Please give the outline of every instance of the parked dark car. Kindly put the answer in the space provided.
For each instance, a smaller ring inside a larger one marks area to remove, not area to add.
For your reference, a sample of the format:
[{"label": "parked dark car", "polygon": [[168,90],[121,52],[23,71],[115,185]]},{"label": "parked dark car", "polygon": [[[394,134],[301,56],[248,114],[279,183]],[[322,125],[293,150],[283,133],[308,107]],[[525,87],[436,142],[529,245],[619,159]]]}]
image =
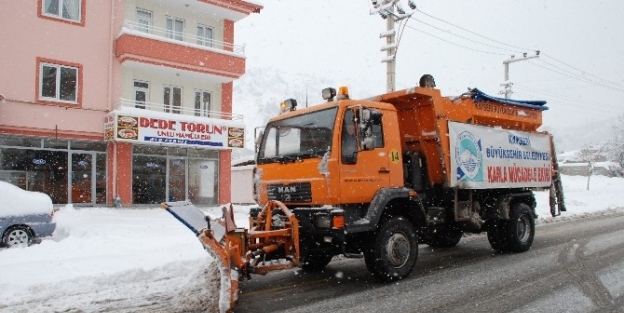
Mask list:
[{"label": "parked dark car", "polygon": [[51,236],[56,228],[56,224],[54,216],[55,211],[53,207],[51,198],[46,194],[38,192],[27,191],[7,182],[0,181],[0,198],[2,202],[0,206],[0,246],[8,247],[19,246],[28,246],[33,243],[39,242],[42,237]]}]

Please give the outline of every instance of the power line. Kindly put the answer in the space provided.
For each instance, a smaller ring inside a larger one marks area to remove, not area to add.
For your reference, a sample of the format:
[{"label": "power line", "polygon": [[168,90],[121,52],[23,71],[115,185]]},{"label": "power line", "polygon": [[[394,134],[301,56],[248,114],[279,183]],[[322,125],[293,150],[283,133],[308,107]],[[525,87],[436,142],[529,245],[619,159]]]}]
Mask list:
[{"label": "power line", "polygon": [[446,33],[460,38],[469,41],[492,48],[503,50],[511,52],[520,53],[526,52],[527,51],[510,50],[512,49],[503,48],[488,44],[477,41],[451,32],[443,29],[436,26],[417,19],[412,16],[411,15],[410,19],[413,19],[417,22],[421,23],[430,27]]},{"label": "power line", "polygon": [[589,79],[576,76],[569,75],[563,72],[558,71],[536,63],[530,61],[529,63],[533,65],[549,71],[554,73],[574,79],[591,84],[595,86],[601,87],[615,91],[622,92],[624,92],[624,89],[621,89],[606,85],[593,81]]},{"label": "power line", "polygon": [[[615,82],[605,79],[576,67],[558,59],[553,56],[541,52],[542,55],[556,62],[560,63],[585,75],[594,77],[597,81],[583,77],[577,73],[573,73],[545,61],[541,61],[547,64],[558,69],[565,73],[558,72],[543,66],[538,66],[555,73],[567,77],[580,80],[602,87],[613,90],[624,92],[624,86]],[[491,41],[501,45],[526,51],[533,50],[509,44],[491,38],[480,34],[437,17],[422,11],[418,7],[415,11],[430,18],[449,25],[471,34]],[[457,36],[480,44],[483,44],[461,36]],[[429,35],[452,44],[452,43],[435,36],[428,34]],[[494,54],[494,53],[487,52],[474,49],[470,49],[476,51]],[[430,25],[432,27],[437,28],[436,26]],[[609,84],[612,86],[605,85],[605,83]],[[421,22],[427,25],[427,23]],[[569,75],[563,74],[568,73]],[[446,32],[451,34],[450,32]]]},{"label": "power line", "polygon": [[477,36],[494,42],[505,46],[525,51],[529,51],[533,50],[504,43],[496,40],[477,33],[464,28],[442,19],[426,13],[417,8],[416,11],[417,12],[436,20],[452,26],[472,34]]},{"label": "power line", "polygon": [[569,67],[573,69],[582,73],[584,73],[590,76],[592,76],[600,80],[611,84],[620,87],[622,87],[622,85],[618,83],[613,82],[595,75],[588,72],[580,69],[558,59],[551,56],[547,54],[544,54],[544,56]]},{"label": "power line", "polygon": [[406,26],[406,27],[437,39],[456,46],[466,49],[474,51],[483,53],[496,55],[507,56],[508,54],[487,51],[476,49],[462,45],[452,42],[432,34],[419,29],[415,28],[411,26]]}]

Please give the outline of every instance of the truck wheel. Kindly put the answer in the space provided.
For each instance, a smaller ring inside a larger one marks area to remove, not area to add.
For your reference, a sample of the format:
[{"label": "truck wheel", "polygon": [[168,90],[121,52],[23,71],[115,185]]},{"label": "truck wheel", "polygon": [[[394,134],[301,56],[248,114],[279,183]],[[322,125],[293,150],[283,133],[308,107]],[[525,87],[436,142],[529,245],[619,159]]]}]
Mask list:
[{"label": "truck wheel", "polygon": [[488,225],[487,234],[488,240],[492,248],[497,251],[501,252],[505,252],[507,244],[505,239],[503,235],[503,231],[504,225],[507,222],[503,220],[493,220],[489,226]]},{"label": "truck wheel", "polygon": [[533,214],[529,206],[524,203],[519,203],[514,206],[510,215],[510,220],[506,223],[504,233],[507,243],[507,249],[511,252],[524,252],[530,249],[534,239],[535,229],[535,223]]},{"label": "truck wheel", "polygon": [[402,217],[394,217],[384,222],[378,231],[370,248],[365,253],[365,258],[366,266],[372,274],[382,281],[389,282],[405,278],[410,274],[416,262],[418,254],[418,242],[416,233],[411,223],[406,219]]},{"label": "truck wheel", "polygon": [[317,271],[322,269],[330,263],[333,257],[334,256],[324,253],[318,253],[316,254],[309,254],[303,258],[301,268],[305,271]]},{"label": "truck wheel", "polygon": [[429,246],[434,247],[447,248],[456,246],[460,241],[463,235],[462,231],[456,228],[452,227],[439,227],[433,232],[429,233],[430,237],[428,244]]}]

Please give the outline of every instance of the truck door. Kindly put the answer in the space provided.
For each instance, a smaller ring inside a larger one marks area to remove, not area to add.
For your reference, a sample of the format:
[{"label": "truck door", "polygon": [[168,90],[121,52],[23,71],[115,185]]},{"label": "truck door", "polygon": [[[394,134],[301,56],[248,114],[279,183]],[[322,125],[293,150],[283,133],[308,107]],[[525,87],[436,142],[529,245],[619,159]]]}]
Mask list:
[{"label": "truck door", "polygon": [[359,117],[361,107],[347,109],[343,115],[340,136],[340,173],[341,203],[363,203],[370,202],[375,194],[380,188],[388,186],[390,181],[389,176],[390,176],[388,151],[384,144],[385,140],[383,135],[382,122],[372,126],[372,135],[374,148],[370,150],[364,150],[362,146],[362,141],[365,137],[363,131],[364,130]]}]

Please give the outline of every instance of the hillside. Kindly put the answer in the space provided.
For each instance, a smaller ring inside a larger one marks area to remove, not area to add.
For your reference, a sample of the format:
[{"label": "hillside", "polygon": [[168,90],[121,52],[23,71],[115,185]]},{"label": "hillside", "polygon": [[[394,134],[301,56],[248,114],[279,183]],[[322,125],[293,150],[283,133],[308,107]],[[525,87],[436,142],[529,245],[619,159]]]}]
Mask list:
[{"label": "hillside", "polygon": [[[264,126],[268,120],[279,113],[279,105],[281,101],[290,98],[296,99],[300,108],[322,102],[321,90],[326,87],[332,87],[336,88],[341,85],[349,86],[352,98],[365,98],[384,92],[385,82],[380,80],[376,82],[359,77],[354,77],[349,81],[333,81],[330,74],[325,77],[316,77],[304,73],[292,74],[273,68],[262,68],[249,66],[245,75],[234,83],[234,101],[233,110],[235,114],[243,115],[247,129],[245,150],[234,151],[233,159],[253,155],[254,143],[254,128]],[[544,125],[541,130],[549,131],[554,135],[556,148],[559,153],[572,150],[578,150],[586,146],[594,144],[603,144],[609,136],[616,118],[582,125],[573,125],[563,128],[554,128]],[[549,114],[548,110],[543,114]],[[439,86],[442,90],[444,86]]]}]

